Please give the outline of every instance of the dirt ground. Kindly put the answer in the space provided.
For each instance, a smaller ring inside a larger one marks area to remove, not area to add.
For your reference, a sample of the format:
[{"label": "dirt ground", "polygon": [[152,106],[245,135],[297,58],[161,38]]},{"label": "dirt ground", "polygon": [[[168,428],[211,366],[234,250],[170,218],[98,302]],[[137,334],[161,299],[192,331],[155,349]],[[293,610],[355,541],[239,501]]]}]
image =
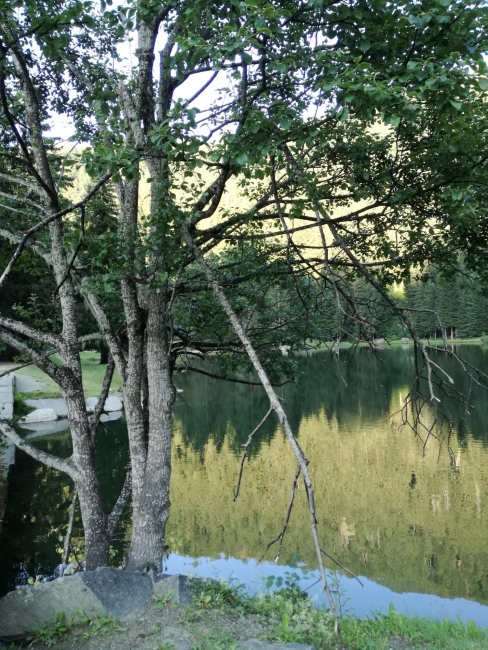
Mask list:
[{"label": "dirt ground", "polygon": [[262,638],[270,629],[270,625],[258,615],[252,614],[240,615],[213,609],[202,610],[190,605],[186,606],[173,603],[166,604],[163,608],[158,608],[158,604],[151,602],[123,622],[116,624],[103,619],[70,628],[66,633],[61,633],[55,638],[46,637],[44,644],[38,641],[29,643],[26,647],[33,650],[43,650],[51,644],[60,650],[75,650],[79,648],[86,650],[232,650],[237,647],[237,642],[253,638]]}]

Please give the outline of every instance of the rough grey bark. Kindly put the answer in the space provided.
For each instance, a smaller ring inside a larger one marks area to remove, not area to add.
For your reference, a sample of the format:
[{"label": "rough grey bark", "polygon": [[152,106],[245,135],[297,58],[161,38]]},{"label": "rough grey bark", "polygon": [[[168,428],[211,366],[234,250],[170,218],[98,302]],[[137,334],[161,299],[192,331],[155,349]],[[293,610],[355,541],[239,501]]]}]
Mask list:
[{"label": "rough grey bark", "polygon": [[169,492],[171,469],[171,445],[173,414],[173,406],[176,394],[173,384],[165,315],[166,302],[163,292],[158,293],[154,292],[151,296],[148,312],[146,333],[147,349],[148,423],[146,461],[143,469],[139,466],[133,466],[133,523],[131,544],[126,566],[131,569],[142,568],[148,565],[160,568],[163,553],[165,528],[169,513]]},{"label": "rough grey bark", "polygon": [[[36,94],[22,53],[16,46],[12,48],[12,59],[25,105],[26,125],[33,161],[31,162],[28,148],[19,133],[15,131],[20,146],[39,184],[40,206],[46,217],[26,233],[19,242],[17,250],[2,277],[3,282],[25,245],[29,236],[42,227],[48,229],[50,246],[49,259],[57,286],[62,317],[62,332],[58,335],[48,335],[3,317],[0,323],[0,338],[13,345],[49,374],[58,384],[66,401],[73,447],[72,457],[66,461],[40,451],[20,439],[12,428],[2,423],[0,430],[21,448],[38,460],[68,474],[74,481],[80,504],[85,535],[86,551],[85,555],[86,569],[91,570],[109,563],[107,517],[102,509],[98,481],[95,468],[91,429],[84,396],[76,314],[77,308],[75,289],[68,268],[64,246],[64,237],[61,217],[66,211],[60,211],[59,199],[42,136],[41,114]],[[59,369],[46,356],[32,348],[23,340],[18,338],[19,334],[48,345],[59,353],[63,366]]]}]

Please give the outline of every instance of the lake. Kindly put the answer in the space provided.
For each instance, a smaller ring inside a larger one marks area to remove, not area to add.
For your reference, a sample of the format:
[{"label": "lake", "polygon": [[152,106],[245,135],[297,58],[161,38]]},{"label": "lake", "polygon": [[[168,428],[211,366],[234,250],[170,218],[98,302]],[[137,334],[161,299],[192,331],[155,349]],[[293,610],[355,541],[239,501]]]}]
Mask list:
[{"label": "lake", "polygon": [[[397,610],[412,614],[473,620],[488,627],[488,394],[453,360],[436,355],[436,360],[454,378],[454,388],[469,396],[469,406],[458,400],[444,400],[441,406],[454,425],[448,444],[432,438],[425,447],[402,422],[401,408],[413,378],[414,358],[412,347],[374,351],[362,347],[353,354],[342,351],[338,362],[327,352],[297,358],[298,383],[279,388],[289,419],[308,458],[315,487],[319,532],[323,548],[362,580],[363,586],[346,574],[331,572],[330,577],[343,610],[363,616],[375,609],[386,611],[392,602]],[[167,533],[168,555],[164,560],[165,571],[232,577],[255,591],[263,589],[265,576],[289,579],[294,572],[304,589],[318,579],[303,486],[298,490],[290,523],[278,563],[273,562],[278,548],[274,545],[256,569],[255,561],[282,529],[296,464],[275,419],[270,418],[251,442],[238,499],[233,501],[243,444],[267,410],[267,401],[261,388],[228,383],[189,373],[175,376],[175,384],[183,390],[175,408],[171,510]],[[0,531],[0,596],[38,572],[49,576],[59,561],[59,539],[66,524],[72,489],[65,477],[18,452],[9,473],[6,506]],[[120,420],[100,429],[97,456],[101,471],[101,484],[107,508],[114,502],[128,462],[125,426]],[[466,361],[488,373],[488,348],[467,345],[457,350]],[[49,452],[70,455],[69,434],[60,433],[35,441]],[[127,514],[113,543],[114,565],[121,563],[130,522]],[[428,428],[432,423],[432,406],[426,405],[423,422]],[[81,533],[79,522],[74,537],[75,545]],[[309,591],[321,597],[319,584]],[[335,565],[327,559],[327,567],[332,571]]]}]

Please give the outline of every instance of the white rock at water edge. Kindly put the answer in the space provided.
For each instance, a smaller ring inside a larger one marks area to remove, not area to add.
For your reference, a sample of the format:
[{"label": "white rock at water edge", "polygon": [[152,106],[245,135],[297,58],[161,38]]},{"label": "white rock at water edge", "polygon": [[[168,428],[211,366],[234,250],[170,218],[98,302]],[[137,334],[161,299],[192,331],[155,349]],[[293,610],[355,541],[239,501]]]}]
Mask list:
[{"label": "white rock at water edge", "polygon": [[[105,402],[104,409],[107,412],[119,411],[122,410],[123,406],[122,400],[118,397],[112,395],[107,398]],[[87,412],[93,413],[98,402],[98,398],[94,397],[90,397],[86,399]]]},{"label": "white rock at water edge", "polygon": [[51,408],[45,408],[43,409],[37,409],[20,419],[20,423],[44,422],[53,421],[58,419],[56,412]]}]

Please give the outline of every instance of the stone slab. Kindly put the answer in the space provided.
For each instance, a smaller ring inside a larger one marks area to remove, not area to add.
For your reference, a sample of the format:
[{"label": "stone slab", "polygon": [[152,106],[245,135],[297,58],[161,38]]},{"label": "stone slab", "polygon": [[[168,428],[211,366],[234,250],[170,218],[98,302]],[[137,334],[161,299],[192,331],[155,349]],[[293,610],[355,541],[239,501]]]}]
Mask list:
[{"label": "stone slab", "polygon": [[[178,603],[185,604],[190,603],[192,596],[192,591],[186,576],[178,574],[174,575],[150,573],[153,584],[153,591],[155,595],[165,596],[170,590],[173,595],[173,601]],[[193,579],[194,582],[199,579]]]},{"label": "stone slab", "polygon": [[15,385],[18,392],[23,393],[27,393],[45,389],[47,384],[40,380],[35,379],[27,375],[15,374]]},{"label": "stone slab", "polygon": [[117,420],[121,418],[123,414],[123,411],[111,411],[113,412],[106,413],[102,413],[100,417],[100,421],[102,422],[113,421]]},{"label": "stone slab", "polygon": [[11,402],[1,402],[0,405],[0,419],[12,419],[13,415],[13,403]]},{"label": "stone slab", "polygon": [[90,618],[107,614],[105,609],[99,600],[84,583],[81,578],[81,573],[70,577],[60,578],[52,582],[42,583],[33,587],[29,586],[21,587],[0,599],[0,639],[21,639],[33,633],[43,624],[50,624],[58,612],[63,611],[68,621],[73,615],[75,622],[81,622],[81,618],[77,610],[82,610],[84,614]]},{"label": "stone slab", "polygon": [[240,642],[238,646],[239,650],[315,650],[313,646],[297,643],[277,643],[255,639],[250,639],[246,641]]},{"label": "stone slab", "polygon": [[11,372],[10,374],[0,377],[0,387],[4,387],[5,386],[10,387],[11,390],[13,390],[14,376]]},{"label": "stone slab", "polygon": [[19,421],[23,424],[42,422],[47,422],[54,421],[58,419],[56,412],[51,408],[41,408],[43,409],[38,409],[28,414]]},{"label": "stone slab", "polygon": [[[123,406],[122,400],[117,396],[111,395],[107,397],[104,406],[104,410],[107,412],[118,411],[122,410]],[[89,397],[86,401],[87,408],[88,412],[93,412],[95,408],[98,401],[98,397]]]},{"label": "stone slab", "polygon": [[122,620],[135,610],[141,607],[153,597],[153,584],[148,574],[136,571],[124,571],[103,567],[95,571],[78,574],[84,583],[99,600],[110,615]]},{"label": "stone slab", "polygon": [[54,410],[56,414],[59,418],[66,418],[68,414],[66,404],[64,398],[47,398],[45,399],[26,399],[25,404],[36,409],[41,409],[50,408]]}]

